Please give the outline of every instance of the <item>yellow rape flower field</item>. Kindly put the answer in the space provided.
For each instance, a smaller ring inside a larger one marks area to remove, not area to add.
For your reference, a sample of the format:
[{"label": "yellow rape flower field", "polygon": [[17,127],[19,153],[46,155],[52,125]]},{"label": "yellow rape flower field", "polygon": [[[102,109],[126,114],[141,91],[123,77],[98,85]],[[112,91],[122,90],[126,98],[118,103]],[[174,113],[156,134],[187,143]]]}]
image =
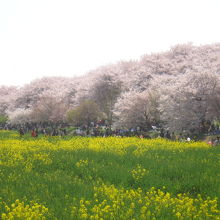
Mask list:
[{"label": "yellow rape flower field", "polygon": [[6,220],[11,219],[26,219],[30,220],[53,219],[69,220],[71,219],[118,220],[122,219],[126,220],[157,219],[165,220],[178,219],[220,219],[220,207],[219,203],[220,193],[220,146],[211,147],[205,143],[199,142],[182,143],[159,139],[120,138],[116,137],[100,138],[78,137],[44,137],[32,138],[28,135],[21,138],[16,132],[0,131],[0,219]]}]

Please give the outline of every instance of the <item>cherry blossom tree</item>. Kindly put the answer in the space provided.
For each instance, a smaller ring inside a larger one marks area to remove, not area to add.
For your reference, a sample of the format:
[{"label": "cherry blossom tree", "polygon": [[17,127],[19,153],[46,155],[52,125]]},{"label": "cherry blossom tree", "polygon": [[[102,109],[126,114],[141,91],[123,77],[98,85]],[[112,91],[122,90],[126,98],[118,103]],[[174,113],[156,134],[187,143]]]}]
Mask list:
[{"label": "cherry blossom tree", "polygon": [[[172,85],[171,87],[168,83],[161,88],[161,96],[160,105],[162,114],[162,118],[166,123],[167,127],[172,130],[199,131],[205,132],[205,123],[209,120],[213,120],[216,115],[212,113],[214,106],[211,101],[216,93],[217,86],[219,83],[219,76],[216,74],[208,72],[201,73],[190,73],[180,76],[177,78],[173,78]],[[176,79],[176,81],[173,80]]]},{"label": "cherry blossom tree", "polygon": [[11,112],[7,112],[7,114],[9,118],[9,122],[12,124],[23,124],[30,121],[32,119],[30,118],[31,110],[29,109],[21,109],[17,108],[17,109]]},{"label": "cherry blossom tree", "polygon": [[32,121],[39,122],[55,122],[53,123],[59,122],[63,122],[65,121],[67,109],[68,109],[66,103],[64,103],[61,99],[51,96],[44,96],[46,97],[41,97],[41,99],[34,105],[30,116]]},{"label": "cherry blossom tree", "polygon": [[144,130],[148,130],[152,128],[152,125],[156,125],[159,121],[159,119],[158,102],[159,98],[157,94],[152,92],[146,92],[138,93],[134,91],[133,91],[123,94],[123,95],[118,101],[115,106],[115,121],[114,125],[117,127],[133,128],[140,127],[140,129]]},{"label": "cherry blossom tree", "polygon": [[6,115],[6,113],[9,109],[12,104],[15,100],[17,95],[18,89],[17,87],[9,86],[10,87],[5,86],[1,86],[0,89],[0,115]]}]

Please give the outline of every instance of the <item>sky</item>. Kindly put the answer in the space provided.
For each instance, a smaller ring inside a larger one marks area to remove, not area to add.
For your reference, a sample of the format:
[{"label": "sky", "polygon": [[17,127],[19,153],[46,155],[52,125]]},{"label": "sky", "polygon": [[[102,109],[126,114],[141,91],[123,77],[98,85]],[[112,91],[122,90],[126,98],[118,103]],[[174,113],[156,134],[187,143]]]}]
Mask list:
[{"label": "sky", "polygon": [[0,85],[12,85],[21,86],[32,81],[32,80],[46,76],[63,76],[70,77],[83,75],[103,65],[105,65],[123,60],[138,60],[142,55],[169,50],[171,46],[192,42],[195,45],[210,44],[220,42],[220,15],[219,11],[220,5],[220,0],[0,0]]}]

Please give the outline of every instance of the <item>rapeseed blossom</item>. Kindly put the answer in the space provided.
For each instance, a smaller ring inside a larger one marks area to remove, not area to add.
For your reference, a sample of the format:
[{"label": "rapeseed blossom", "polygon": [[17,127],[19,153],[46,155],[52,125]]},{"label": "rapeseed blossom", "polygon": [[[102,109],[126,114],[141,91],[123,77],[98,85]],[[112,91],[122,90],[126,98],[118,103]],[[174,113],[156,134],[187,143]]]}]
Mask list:
[{"label": "rapeseed blossom", "polygon": [[74,216],[78,219],[101,219],[125,219],[123,220],[132,219],[206,219],[220,219],[220,212],[217,208],[217,200],[208,198],[203,200],[199,194],[196,198],[192,198],[185,194],[179,194],[175,196],[161,190],[153,187],[148,191],[144,192],[142,189],[132,190],[127,190],[123,188],[118,189],[113,185],[107,185],[103,184],[99,187],[94,187],[94,195],[93,199],[88,201],[82,198],[81,198],[79,203],[72,206],[72,217]]},{"label": "rapeseed blossom", "polygon": [[34,219],[45,220],[48,215],[48,208],[47,208],[44,206],[37,203],[34,203],[30,205],[25,205],[24,202],[20,202],[17,198],[17,200],[9,206],[5,204],[5,208],[4,206],[5,211],[0,215],[2,220],[6,220],[23,219]]},{"label": "rapeseed blossom", "polygon": [[[8,136],[4,138],[4,132],[0,132],[2,137],[0,141],[0,182],[1,186],[0,211],[0,219],[34,219],[92,219],[96,220],[115,219],[144,219],[220,219],[217,180],[219,176],[219,153],[218,148],[211,148],[205,143],[199,142],[181,143],[160,139],[118,138],[114,137],[104,138],[94,138],[78,137],[66,139],[52,137],[48,138],[40,137],[36,139],[28,138],[20,138],[18,134],[6,132]],[[196,173],[198,180],[193,179]],[[189,169],[184,170],[188,165]],[[209,190],[210,186],[214,189]]]}]

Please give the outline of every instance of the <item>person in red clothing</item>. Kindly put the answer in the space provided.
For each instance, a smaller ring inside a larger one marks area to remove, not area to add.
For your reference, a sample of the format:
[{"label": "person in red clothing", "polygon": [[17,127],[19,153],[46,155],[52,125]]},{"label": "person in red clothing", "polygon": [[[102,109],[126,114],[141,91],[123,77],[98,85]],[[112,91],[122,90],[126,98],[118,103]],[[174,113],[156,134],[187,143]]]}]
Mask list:
[{"label": "person in red clothing", "polygon": [[33,137],[36,137],[36,135],[37,137],[36,132],[34,128],[31,133],[32,138]]}]

